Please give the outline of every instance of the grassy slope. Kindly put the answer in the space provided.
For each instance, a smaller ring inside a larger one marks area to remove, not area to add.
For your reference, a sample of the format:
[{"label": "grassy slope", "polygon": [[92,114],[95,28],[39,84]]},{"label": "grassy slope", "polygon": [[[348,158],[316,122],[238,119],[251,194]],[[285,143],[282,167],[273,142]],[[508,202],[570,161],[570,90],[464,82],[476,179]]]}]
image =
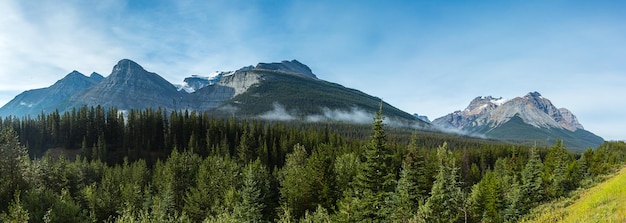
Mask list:
[{"label": "grassy slope", "polygon": [[[558,208],[559,204],[547,204],[552,206],[551,210],[543,213],[533,220],[523,222],[626,222],[626,166],[615,175],[615,176],[596,186],[580,193],[579,197],[569,205],[563,208]],[[559,201],[568,204],[570,202]]]}]

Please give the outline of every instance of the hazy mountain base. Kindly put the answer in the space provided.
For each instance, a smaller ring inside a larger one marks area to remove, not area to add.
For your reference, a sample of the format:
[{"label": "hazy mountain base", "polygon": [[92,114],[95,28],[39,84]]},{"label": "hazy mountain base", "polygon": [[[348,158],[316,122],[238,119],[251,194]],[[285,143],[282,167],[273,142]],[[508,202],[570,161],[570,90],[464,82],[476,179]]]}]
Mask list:
[{"label": "hazy mountain base", "polygon": [[[578,129],[574,132],[563,129],[549,128],[538,128],[525,123],[520,117],[514,116],[511,120],[494,129],[488,130],[484,133],[485,137],[499,139],[516,143],[528,145],[548,146],[554,143],[558,139],[562,140],[568,149],[575,152],[581,152],[588,148],[594,148],[602,144],[605,140],[583,129]],[[479,128],[488,128],[485,126],[474,129],[469,129],[470,132],[483,132],[484,130]]]}]

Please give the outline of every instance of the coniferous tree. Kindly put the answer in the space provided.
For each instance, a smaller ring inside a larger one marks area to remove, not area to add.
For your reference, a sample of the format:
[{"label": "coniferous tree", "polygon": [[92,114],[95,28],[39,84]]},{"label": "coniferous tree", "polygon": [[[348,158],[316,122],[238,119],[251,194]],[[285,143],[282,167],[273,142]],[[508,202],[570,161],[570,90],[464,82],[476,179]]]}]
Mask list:
[{"label": "coniferous tree", "polygon": [[390,168],[391,157],[391,153],[387,145],[387,136],[384,130],[382,111],[382,101],[380,108],[374,119],[373,126],[373,132],[370,143],[365,147],[363,163],[359,166],[359,170],[356,176],[355,192],[359,202],[361,214],[359,214],[364,220],[376,222],[381,221],[387,218],[388,213],[386,213],[385,202],[394,189],[395,172]]},{"label": "coniferous tree", "polygon": [[280,183],[281,187],[280,190],[282,207],[292,215],[294,219],[298,219],[304,215],[305,211],[311,209],[312,198],[311,183],[311,176],[309,176],[306,169],[307,155],[306,149],[302,146],[298,144],[294,148],[292,153],[287,154],[285,164],[280,173]]},{"label": "coniferous tree", "polygon": [[240,204],[236,207],[234,212],[236,220],[240,222],[264,222],[268,220],[267,217],[268,197],[270,188],[269,175],[264,165],[261,164],[259,158],[257,160],[248,164],[243,171],[243,184],[241,188],[241,199]]},{"label": "coniferous tree", "polygon": [[529,158],[524,169],[521,174],[522,178],[522,183],[520,188],[521,202],[520,212],[523,214],[527,213],[531,208],[536,206],[540,202],[544,200],[545,194],[543,184],[543,164],[535,148],[532,148],[530,152]]},{"label": "coniferous tree", "polygon": [[573,189],[574,179],[570,179],[571,175],[568,173],[569,165],[574,161],[563,144],[562,140],[557,140],[556,145],[552,146],[548,152],[546,156],[544,164],[546,174],[548,180],[550,180],[547,194],[554,198],[559,197],[564,195],[566,191]]},{"label": "coniferous tree", "polygon": [[13,202],[10,203],[7,213],[4,213],[0,214],[0,219],[2,222],[21,223],[28,223],[29,219],[29,214],[27,210],[25,210],[20,199],[20,195],[19,191],[15,193]]},{"label": "coniferous tree", "polygon": [[418,206],[413,202],[412,197],[415,197],[415,194],[410,194],[410,188],[414,187],[414,183],[410,181],[410,177],[405,163],[403,163],[403,168],[400,174],[400,178],[397,183],[395,192],[391,196],[388,207],[392,209],[388,212],[392,214],[390,216],[390,220],[397,222],[405,222],[409,220],[414,214]]},{"label": "coniferous tree", "polygon": [[8,203],[14,195],[15,191],[27,189],[27,183],[24,178],[24,174],[27,170],[30,164],[26,148],[19,143],[17,133],[11,128],[4,128],[0,130],[0,207],[7,207]]},{"label": "coniferous tree", "polygon": [[190,189],[186,194],[185,199],[185,205],[183,209],[191,219],[197,222],[202,220],[209,216],[216,216],[231,208],[227,203],[226,198],[228,190],[237,186],[237,178],[240,174],[239,166],[231,159],[217,156],[210,156],[203,160],[199,168],[198,173],[195,179],[195,186]]},{"label": "coniferous tree", "polygon": [[419,215],[423,217],[426,222],[454,222],[460,217],[460,213],[463,208],[463,193],[460,187],[458,167],[456,165],[456,161],[451,152],[447,148],[446,142],[444,145],[439,147],[437,151],[440,167],[431,191],[431,196],[427,199],[425,204],[419,208]]},{"label": "coniferous tree", "polygon": [[306,170],[306,175],[310,175],[310,189],[312,192],[312,206],[321,206],[324,210],[334,210],[339,195],[337,189],[336,178],[334,168],[334,158],[332,154],[333,148],[323,145],[313,150],[311,156],[307,159]]}]

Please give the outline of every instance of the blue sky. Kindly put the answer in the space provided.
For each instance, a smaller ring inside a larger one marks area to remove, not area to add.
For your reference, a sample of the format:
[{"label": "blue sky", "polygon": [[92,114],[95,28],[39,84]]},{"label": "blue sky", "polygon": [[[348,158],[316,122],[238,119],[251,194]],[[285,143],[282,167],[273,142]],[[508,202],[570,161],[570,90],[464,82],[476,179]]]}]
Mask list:
[{"label": "blue sky", "polygon": [[322,1],[227,1],[140,1],[102,0],[30,1],[9,0],[0,2],[0,78],[0,103],[4,104],[24,90],[49,86],[73,70],[77,70],[87,75],[94,71],[107,76],[118,59],[129,58],[174,83],[179,83],[188,75],[206,75],[217,70],[232,70],[257,63],[296,59],[308,65],[320,78],[375,95],[403,110],[435,118],[465,107],[475,96],[490,96],[512,98],[536,90],[549,99],[557,106],[569,108],[587,129],[607,139],[626,140],[626,60],[626,1]]}]

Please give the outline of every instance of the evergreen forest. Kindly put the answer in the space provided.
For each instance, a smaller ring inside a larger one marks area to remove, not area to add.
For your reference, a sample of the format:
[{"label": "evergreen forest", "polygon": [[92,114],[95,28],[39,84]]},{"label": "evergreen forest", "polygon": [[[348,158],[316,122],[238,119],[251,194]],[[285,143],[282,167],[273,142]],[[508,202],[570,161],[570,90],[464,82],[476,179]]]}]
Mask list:
[{"label": "evergreen forest", "polygon": [[622,167],[626,160],[626,142],[606,142],[597,148],[589,148],[581,153],[572,153],[559,139],[550,147],[529,146],[385,126],[382,106],[369,125],[334,123],[272,122],[249,119],[215,117],[208,113],[155,109],[120,111],[114,108],[84,107],[65,112],[42,113],[36,117],[6,117],[0,120],[0,222],[516,222],[538,205],[564,197],[577,189],[599,183],[608,174]]}]

